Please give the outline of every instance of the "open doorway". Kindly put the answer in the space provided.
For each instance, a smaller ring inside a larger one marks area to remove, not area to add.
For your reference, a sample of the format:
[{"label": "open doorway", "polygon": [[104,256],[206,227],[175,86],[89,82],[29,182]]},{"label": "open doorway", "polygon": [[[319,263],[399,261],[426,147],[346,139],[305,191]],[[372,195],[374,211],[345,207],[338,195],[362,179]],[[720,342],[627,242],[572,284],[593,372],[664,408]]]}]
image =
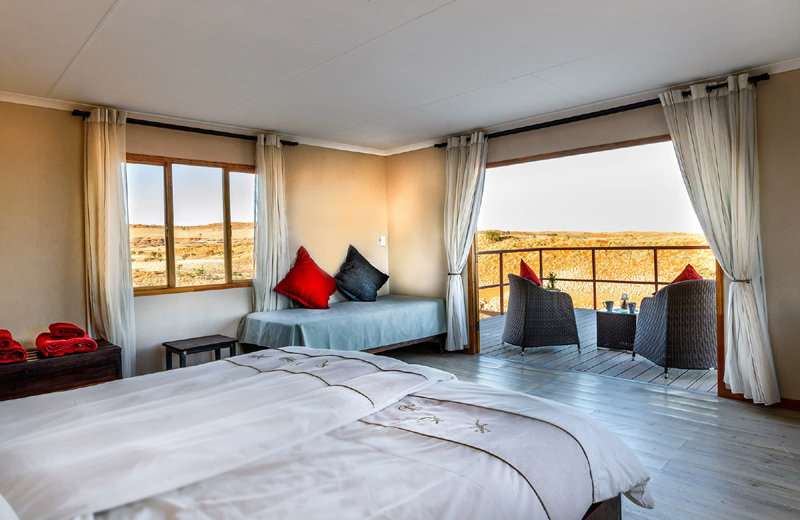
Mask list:
[{"label": "open doorway", "polygon": [[[698,222],[685,189],[669,136],[570,151],[489,165],[475,245],[473,305],[480,321],[480,348],[482,355],[663,385],[712,394],[718,394],[717,354],[716,262]],[[514,278],[525,270],[542,287],[528,291],[531,281],[523,284]],[[701,280],[691,283],[670,285],[677,277],[688,274]]]}]

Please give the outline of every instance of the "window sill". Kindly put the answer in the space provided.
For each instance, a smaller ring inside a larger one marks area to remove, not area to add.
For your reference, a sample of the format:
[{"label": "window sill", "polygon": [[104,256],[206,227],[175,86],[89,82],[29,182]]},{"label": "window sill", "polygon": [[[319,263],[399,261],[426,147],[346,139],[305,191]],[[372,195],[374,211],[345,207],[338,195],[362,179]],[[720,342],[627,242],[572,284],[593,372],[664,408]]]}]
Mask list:
[{"label": "window sill", "polygon": [[250,287],[252,286],[252,280],[247,280],[223,284],[194,286],[172,287],[134,288],[134,297],[145,296],[179,293],[197,292],[215,290],[219,290]]}]

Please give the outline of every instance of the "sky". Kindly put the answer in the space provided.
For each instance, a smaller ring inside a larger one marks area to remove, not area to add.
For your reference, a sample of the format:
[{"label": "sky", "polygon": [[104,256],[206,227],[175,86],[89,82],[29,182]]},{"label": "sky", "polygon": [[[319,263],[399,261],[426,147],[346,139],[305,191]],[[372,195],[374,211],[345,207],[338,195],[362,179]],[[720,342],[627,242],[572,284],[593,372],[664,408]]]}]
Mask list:
[{"label": "sky", "polygon": [[[173,164],[172,168],[174,224],[178,226],[191,226],[221,223],[223,219],[222,169]],[[162,167],[153,165],[128,164],[128,191],[130,224],[164,225],[164,184]],[[235,222],[252,222],[254,207],[254,174],[230,172],[231,220]]]},{"label": "sky", "polygon": [[[480,230],[494,229],[506,231],[587,231],[591,232],[648,231],[702,233],[685,189],[671,142],[659,143],[488,169],[478,226]],[[222,169],[173,164],[173,197],[175,226],[203,225],[222,222]],[[128,164],[129,216],[132,224],[164,224],[163,171],[160,166]],[[230,172],[232,222],[253,221],[254,175]]]},{"label": "sky", "polygon": [[487,169],[484,195],[478,223],[478,230],[527,231],[581,231],[598,232],[641,231],[702,233],[682,179],[672,142],[659,143]]}]

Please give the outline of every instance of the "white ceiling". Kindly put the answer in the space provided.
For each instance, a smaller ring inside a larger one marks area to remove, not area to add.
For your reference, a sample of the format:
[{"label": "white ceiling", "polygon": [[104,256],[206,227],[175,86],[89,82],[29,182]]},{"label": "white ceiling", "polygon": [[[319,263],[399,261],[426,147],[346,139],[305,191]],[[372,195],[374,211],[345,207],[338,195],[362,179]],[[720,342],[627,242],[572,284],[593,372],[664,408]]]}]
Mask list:
[{"label": "white ceiling", "polygon": [[357,0],[24,0],[0,2],[0,91],[83,103],[113,106],[135,111],[251,128],[380,150],[390,150],[456,133],[563,110],[800,57],[800,0]]}]

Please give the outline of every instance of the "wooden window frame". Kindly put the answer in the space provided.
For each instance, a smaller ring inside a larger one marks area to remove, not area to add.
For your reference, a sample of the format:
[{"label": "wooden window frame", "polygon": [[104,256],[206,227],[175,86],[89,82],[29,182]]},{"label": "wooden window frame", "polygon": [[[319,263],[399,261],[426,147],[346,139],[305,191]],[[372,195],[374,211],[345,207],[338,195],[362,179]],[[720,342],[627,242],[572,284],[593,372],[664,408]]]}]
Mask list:
[{"label": "wooden window frame", "polygon": [[[142,296],[205,291],[247,287],[252,287],[252,280],[234,280],[232,274],[232,237],[230,195],[230,172],[255,174],[255,167],[251,165],[177,158],[151,155],[128,153],[126,157],[126,163],[161,166],[163,169],[164,187],[165,228],[167,285],[147,287],[134,287],[134,296]],[[225,283],[208,285],[186,286],[179,287],[176,283],[176,269],[174,245],[174,219],[172,173],[172,164],[218,168],[223,170],[223,231],[225,274]]]}]

